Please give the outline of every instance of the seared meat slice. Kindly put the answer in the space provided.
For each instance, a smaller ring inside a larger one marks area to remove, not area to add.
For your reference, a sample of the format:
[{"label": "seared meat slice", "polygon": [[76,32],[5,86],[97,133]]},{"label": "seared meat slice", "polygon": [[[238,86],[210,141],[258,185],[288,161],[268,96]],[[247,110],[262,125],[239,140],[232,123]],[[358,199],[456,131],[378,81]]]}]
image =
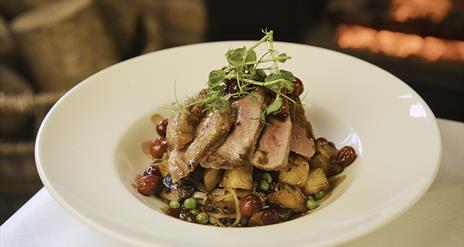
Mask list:
[{"label": "seared meat slice", "polygon": [[188,161],[193,161],[197,163],[204,162],[205,159],[221,145],[227,136],[228,131],[229,132],[232,125],[235,120],[235,114],[233,114],[231,108],[226,109],[228,110],[222,111],[214,110],[208,113],[206,117],[202,120],[198,127],[197,135],[193,142],[189,146],[186,151],[185,155]]},{"label": "seared meat slice", "polygon": [[204,162],[206,158],[222,144],[226,137],[235,119],[234,114],[232,114],[232,110],[230,108],[222,112],[215,110],[208,113],[201,121],[197,128],[195,138],[185,150],[177,150],[175,149],[170,152],[168,161],[169,165],[168,170],[174,182],[175,182],[186,176],[195,169],[198,164]]},{"label": "seared meat slice", "polygon": [[252,155],[260,133],[263,126],[261,119],[262,114],[265,108],[264,95],[264,90],[258,88],[258,90],[236,101],[231,105],[232,109],[236,111],[237,115],[235,126],[224,142],[207,160],[208,161],[200,164],[204,167],[220,169],[230,169],[238,167],[248,163]]},{"label": "seared meat slice", "polygon": [[260,137],[255,151],[251,161],[255,167],[265,170],[278,170],[287,166],[288,162],[292,126],[291,117],[287,116],[283,121],[271,118],[269,122],[265,127]]},{"label": "seared meat slice", "polygon": [[314,155],[315,151],[314,136],[312,130],[311,123],[307,120],[304,109],[300,102],[298,101],[299,106],[293,111],[291,111],[292,115],[292,132],[290,144],[290,151],[294,152],[303,156],[307,158],[311,158]]},{"label": "seared meat slice", "polygon": [[189,103],[202,98],[206,96],[206,90],[202,90],[194,97],[186,101],[183,108],[177,109],[170,115],[166,132],[166,136],[170,149],[179,149],[184,147],[192,141],[195,137],[196,127],[201,119],[203,115],[203,105],[196,105],[191,107],[187,107]]},{"label": "seared meat slice", "polygon": [[188,168],[188,164],[186,163],[184,155],[185,155],[185,151],[174,149],[169,153],[168,162],[168,171],[171,176],[173,182],[177,182],[178,181],[182,178],[186,176],[190,173],[190,169]]}]

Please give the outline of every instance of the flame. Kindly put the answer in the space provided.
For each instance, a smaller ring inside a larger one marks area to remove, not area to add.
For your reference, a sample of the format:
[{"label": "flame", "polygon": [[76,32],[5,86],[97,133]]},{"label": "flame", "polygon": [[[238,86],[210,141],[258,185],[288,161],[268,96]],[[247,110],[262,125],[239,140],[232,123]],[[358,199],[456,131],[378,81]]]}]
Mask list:
[{"label": "flame", "polygon": [[409,34],[398,32],[394,32],[386,30],[377,30],[370,28],[357,25],[347,25],[343,24],[338,26],[336,32],[338,45],[342,48],[346,48],[363,50],[367,50],[374,53],[379,53],[395,57],[404,58],[413,56],[421,58],[430,62],[434,62],[440,60],[459,62],[464,62],[464,41],[454,40],[447,40],[429,36],[425,37],[413,34]]},{"label": "flame", "polygon": [[433,22],[438,23],[442,21],[446,16],[452,7],[452,0],[391,0],[392,4],[392,10],[391,14],[393,19],[399,22],[404,22],[408,21],[412,19],[423,18],[430,18]]}]

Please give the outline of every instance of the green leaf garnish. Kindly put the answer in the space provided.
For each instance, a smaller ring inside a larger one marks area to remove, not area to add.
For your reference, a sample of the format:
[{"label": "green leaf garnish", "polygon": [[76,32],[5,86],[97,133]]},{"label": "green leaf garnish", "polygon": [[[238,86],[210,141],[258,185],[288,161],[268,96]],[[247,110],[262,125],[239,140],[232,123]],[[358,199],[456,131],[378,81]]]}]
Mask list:
[{"label": "green leaf garnish", "polygon": [[[207,94],[206,98],[192,102],[187,107],[192,105],[201,104],[205,105],[205,110],[225,110],[229,105],[229,99],[233,97],[237,98],[246,95],[257,87],[263,87],[275,93],[275,97],[272,103],[266,109],[264,114],[269,115],[279,112],[282,108],[284,99],[290,103],[296,105],[296,102],[282,92],[290,92],[294,90],[293,81],[295,78],[291,72],[280,69],[278,64],[286,62],[291,57],[284,53],[279,53],[274,49],[273,42],[273,31],[264,30],[264,36],[260,40],[250,47],[242,47],[228,50],[225,55],[228,65],[216,70],[209,72]],[[268,44],[268,50],[258,58],[255,48],[264,44]],[[237,83],[238,91],[231,92],[226,89],[232,80]]]},{"label": "green leaf garnish", "polygon": [[257,58],[256,53],[256,52],[252,50],[248,52],[245,62],[251,62],[256,61]]},{"label": "green leaf garnish", "polygon": [[286,55],[288,54],[283,53],[281,54],[279,54],[277,58],[279,62],[284,63],[286,62],[289,57],[290,59],[290,57]]},{"label": "green leaf garnish", "polygon": [[214,70],[210,72],[209,76],[209,80],[208,82],[209,86],[213,86],[220,82],[225,78],[225,74],[224,70],[220,69],[221,70]]},{"label": "green leaf garnish", "polygon": [[246,47],[241,47],[243,48],[238,48],[231,50],[230,50],[226,53],[226,57],[229,63],[233,65],[237,65],[243,62],[245,56],[247,51]]},{"label": "green leaf garnish", "polygon": [[262,69],[256,69],[256,75],[262,80],[264,80],[266,78],[266,74],[264,70]]},{"label": "green leaf garnish", "polygon": [[282,98],[278,95],[277,95],[274,101],[268,106],[266,110],[266,114],[268,115],[279,112],[283,104]]},{"label": "green leaf garnish", "polygon": [[283,78],[289,81],[291,81],[295,80],[295,78],[292,72],[291,72],[284,70],[280,70],[280,76],[281,74]]},{"label": "green leaf garnish", "polygon": [[279,80],[283,79],[282,75],[280,74],[270,74],[270,75],[266,77],[264,81],[266,82],[270,82]]}]

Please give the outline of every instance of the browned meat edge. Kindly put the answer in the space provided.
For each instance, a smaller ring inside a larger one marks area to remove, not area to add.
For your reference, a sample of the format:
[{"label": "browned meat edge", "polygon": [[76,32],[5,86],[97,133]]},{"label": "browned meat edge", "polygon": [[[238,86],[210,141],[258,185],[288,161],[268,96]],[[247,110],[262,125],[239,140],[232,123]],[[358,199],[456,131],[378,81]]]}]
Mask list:
[{"label": "browned meat edge", "polygon": [[294,152],[303,156],[307,158],[311,158],[315,152],[314,135],[312,130],[312,126],[306,117],[304,109],[300,101],[298,99],[298,107],[294,107],[291,111],[292,123],[292,134],[290,144],[290,151]]},{"label": "browned meat edge", "polygon": [[235,119],[235,117],[230,107],[229,109],[223,112],[215,111],[208,112],[206,116],[201,121],[197,128],[196,135],[194,139],[188,147],[184,150],[172,150],[169,156],[168,162],[169,164],[168,170],[174,182],[175,182],[186,176],[195,169],[198,164],[204,162],[206,158],[222,144],[226,137]]},{"label": "browned meat edge", "polygon": [[187,145],[194,139],[195,135],[196,127],[201,119],[203,115],[203,105],[196,105],[192,107],[186,107],[187,105],[195,100],[200,99],[206,96],[206,91],[202,90],[194,97],[190,99],[185,102],[184,107],[177,109],[170,115],[166,132],[166,136],[169,147],[171,150],[176,149],[182,149]]}]

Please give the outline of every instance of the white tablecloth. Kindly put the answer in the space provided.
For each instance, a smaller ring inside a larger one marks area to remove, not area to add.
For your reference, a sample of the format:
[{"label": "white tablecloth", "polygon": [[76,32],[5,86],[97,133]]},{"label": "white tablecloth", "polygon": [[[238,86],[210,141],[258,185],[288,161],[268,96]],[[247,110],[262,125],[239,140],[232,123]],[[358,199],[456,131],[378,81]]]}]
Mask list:
[{"label": "white tablecloth", "polygon": [[[370,234],[345,245],[350,247],[393,246],[397,247],[404,246],[455,247],[464,245],[464,123],[439,119],[438,123],[441,131],[443,142],[443,157],[442,164],[436,179],[427,193],[413,208],[400,217],[384,227]],[[94,246],[109,247],[128,246],[127,244],[120,242],[90,228],[76,220],[54,201],[44,187],[0,227],[0,247],[50,247],[61,246],[71,247]]]}]

